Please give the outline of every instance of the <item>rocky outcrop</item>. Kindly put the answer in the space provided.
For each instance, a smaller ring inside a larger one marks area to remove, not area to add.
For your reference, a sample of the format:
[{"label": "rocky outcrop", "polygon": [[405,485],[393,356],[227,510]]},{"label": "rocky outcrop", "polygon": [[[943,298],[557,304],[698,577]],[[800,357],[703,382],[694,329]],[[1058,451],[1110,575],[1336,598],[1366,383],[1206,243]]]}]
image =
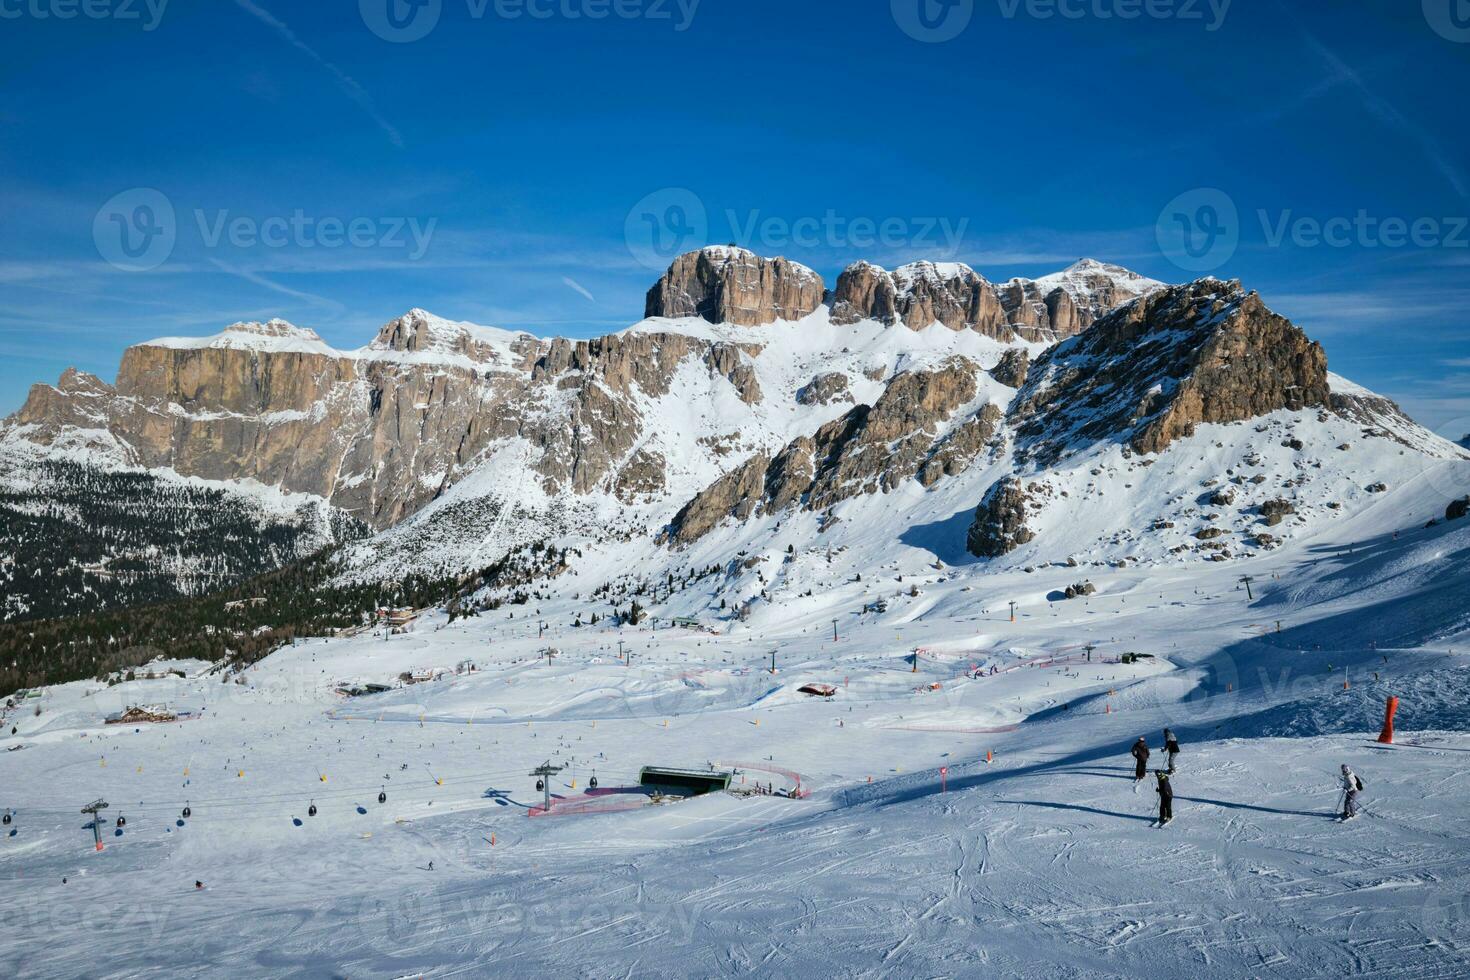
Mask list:
[{"label": "rocky outcrop", "polygon": [[747,404],[756,404],[762,400],[762,392],[753,365],[749,363],[748,356],[741,348],[733,344],[720,342],[712,345],[705,358],[705,363],[713,373],[723,377],[732,385],[743,402]]},{"label": "rocky outcrop", "polygon": [[811,269],[783,258],[767,259],[741,248],[713,246],[679,256],[646,296],[645,317],[700,317],[711,322],[758,326],[781,320],[798,320],[818,310],[824,299],[825,288],[821,277]]},{"label": "rocky outcrop", "polygon": [[659,452],[637,449],[647,428],[639,404],[666,394],[681,362],[698,357],[749,405],[761,399],[750,348],[675,334],[630,332],[597,339],[538,341],[534,337],[444,321],[416,309],[384,326],[370,345],[357,351],[335,351],[313,333],[282,322],[238,324],[211,338],[161,340],[127,349],[114,387],[81,372],[67,372],[56,386],[38,386],[11,422],[24,439],[41,445],[72,444],[81,435],[117,454],[117,462],[216,480],[250,479],[289,491],[317,495],[375,528],[387,528],[422,508],[502,446],[520,446],[516,475],[529,474],[548,493],[606,491],[628,501],[663,490],[667,462]]},{"label": "rocky outcrop", "polygon": [[1024,347],[1014,347],[1005,351],[999,361],[990,373],[995,380],[1011,388],[1020,388],[1025,382],[1030,367],[1030,354]]},{"label": "rocky outcrop", "polygon": [[986,404],[963,423],[938,441],[916,476],[919,483],[926,487],[932,486],[943,477],[958,475],[969,468],[994,438],[1003,414],[1000,408],[993,404]]},{"label": "rocky outcrop", "polygon": [[819,428],[813,435],[795,438],[773,456],[756,455],[700,493],[671,520],[667,537],[677,544],[688,544],[707,533],[723,518],[776,512],[797,505],[816,511],[857,495],[891,491],[907,479],[918,477],[926,484],[965,468],[994,433],[1001,414],[994,406],[984,406],[941,438],[940,429],[962,406],[976,398],[978,366],[965,358],[954,358],[935,370],[905,372],[895,377],[873,405],[860,405]]},{"label": "rocky outcrop", "polygon": [[846,325],[865,319],[872,319],[890,326],[901,320],[898,304],[897,289],[892,276],[887,270],[866,261],[860,261],[849,266],[840,274],[831,299],[831,319],[834,323]]},{"label": "rocky outcrop", "polygon": [[1014,340],[1014,335],[1007,325],[993,286],[969,267],[959,263],[938,263],[923,261],[903,266],[891,273],[869,263],[861,262],[847,268],[840,276],[832,300],[832,322],[845,324],[868,318],[889,325],[901,323],[913,330],[921,330],[937,323],[953,330],[973,330],[1004,341]]},{"label": "rocky outcrop", "polygon": [[826,372],[813,377],[811,381],[797,392],[797,402],[804,405],[827,405],[839,400],[852,401],[852,396],[849,389],[850,385],[848,377],[840,372]]},{"label": "rocky outcrop", "polygon": [[987,490],[975,512],[975,516],[967,535],[967,547],[970,553],[979,557],[993,558],[1002,556],[1034,539],[1035,535],[1026,525],[1027,508],[1030,498],[1022,480],[1014,475],[998,481]]},{"label": "rocky outcrop", "polygon": [[114,393],[114,388],[92,374],[68,368],[61,376],[56,386],[40,384],[33,385],[23,406],[13,418],[17,423],[34,427],[42,438],[35,441],[47,441],[44,434],[68,430],[107,430]]},{"label": "rocky outcrop", "polygon": [[1063,339],[1080,333],[1102,316],[1140,297],[1162,288],[1163,284],[1121,267],[1085,258],[1062,271],[1036,280],[1012,279],[999,288],[998,293],[1009,323],[1024,340],[1045,342]]},{"label": "rocky outcrop", "polygon": [[1448,506],[1445,513],[1445,520],[1450,521],[1462,519],[1470,512],[1470,496],[1465,496],[1451,502]]},{"label": "rocky outcrop", "polygon": [[1203,279],[1191,284],[1159,290],[1100,319],[1089,330],[1047,351],[1033,365],[1027,381],[1013,402],[1010,417],[1018,432],[1018,457],[1048,466],[1076,447],[1104,440],[1121,441],[1139,453],[1159,453],[1177,438],[1191,435],[1198,424],[1241,421],[1279,410],[1326,406],[1329,396],[1325,353],[1293,324],[1268,310],[1257,294],[1243,290],[1238,282]]},{"label": "rocky outcrop", "polygon": [[1461,445],[1429,435],[1392,400],[1362,388],[1336,375],[1328,375],[1331,391],[1328,405],[1331,412],[1358,425],[1365,439],[1388,439],[1404,447],[1442,458],[1470,458]]},{"label": "rocky outcrop", "polygon": [[761,501],[766,481],[767,470],[771,462],[769,457],[758,455],[752,457],[736,469],[725,475],[682,507],[671,523],[669,535],[676,543],[686,544],[697,540],[727,518],[742,520],[750,516]]},{"label": "rocky outcrop", "polygon": [[890,272],[865,261],[849,266],[840,276],[832,297],[832,322],[846,324],[869,318],[888,325],[900,323],[919,331],[937,322],[953,330],[971,329],[1007,343],[1018,338],[1034,342],[1050,342],[1079,333],[1104,314],[1163,285],[1119,267],[1085,259],[1059,273],[1036,280],[1016,278],[998,288],[965,264],[920,261]]},{"label": "rocky outcrop", "polygon": [[1295,506],[1290,501],[1283,498],[1273,498],[1262,503],[1259,508],[1261,514],[1268,526],[1277,526],[1283,521],[1285,517],[1295,513]]}]

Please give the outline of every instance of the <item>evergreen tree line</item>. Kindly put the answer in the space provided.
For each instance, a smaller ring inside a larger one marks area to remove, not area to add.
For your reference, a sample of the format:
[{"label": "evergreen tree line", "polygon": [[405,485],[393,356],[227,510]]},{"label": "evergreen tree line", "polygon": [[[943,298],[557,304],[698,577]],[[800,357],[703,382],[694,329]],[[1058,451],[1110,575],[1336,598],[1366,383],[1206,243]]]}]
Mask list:
[{"label": "evergreen tree line", "polygon": [[113,472],[67,460],[34,460],[18,471],[1,473],[0,511],[0,622],[56,619],[210,593],[306,557],[327,544],[361,539],[369,530],[354,518],[334,512],[327,518],[311,505],[286,518],[265,514],[250,501],[219,489],[193,486],[139,472]]},{"label": "evergreen tree line", "polygon": [[458,592],[462,583],[456,579],[409,575],[392,582],[343,582],[341,559],[328,550],[208,595],[58,619],[0,624],[0,695],[22,688],[80,680],[145,663],[157,656],[250,664],[298,638],[323,636],[371,622],[378,609],[403,606],[422,607],[443,603]]}]

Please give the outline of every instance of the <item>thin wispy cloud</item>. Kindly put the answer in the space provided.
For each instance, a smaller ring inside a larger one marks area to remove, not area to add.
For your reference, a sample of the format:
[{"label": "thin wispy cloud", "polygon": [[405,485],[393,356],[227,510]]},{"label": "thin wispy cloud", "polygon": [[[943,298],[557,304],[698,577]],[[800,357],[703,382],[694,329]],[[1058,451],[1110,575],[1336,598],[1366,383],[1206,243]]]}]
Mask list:
[{"label": "thin wispy cloud", "polygon": [[249,270],[233,266],[216,259],[210,259],[211,264],[222,271],[240,278],[255,285],[316,305],[344,313],[346,307],[341,302],[314,294],[293,289],[272,281]]},{"label": "thin wispy cloud", "polygon": [[1418,145],[1421,153],[1446,180],[1462,200],[1470,200],[1470,195],[1464,175],[1429,132],[1407,117],[1394,105],[1371,88],[1360,73],[1354,69],[1330,48],[1298,23],[1299,29],[1310,47],[1332,70],[1336,78],[1345,81],[1358,91],[1365,109],[1386,126],[1396,130]]},{"label": "thin wispy cloud", "polygon": [[1302,293],[1274,291],[1266,297],[1271,308],[1297,322],[1315,336],[1351,333],[1412,322],[1422,322],[1456,315],[1465,308],[1466,296],[1464,290],[1450,289],[1417,296],[1403,289],[1390,287],[1379,290],[1349,290]]},{"label": "thin wispy cloud", "polygon": [[590,301],[595,303],[596,301],[592,293],[580,284],[571,278],[565,276],[561,278],[564,284]]},{"label": "thin wispy cloud", "polygon": [[367,91],[354,79],[303,41],[287,24],[250,0],[235,0],[236,5],[271,28],[286,42],[306,55],[332,75],[339,89],[360,107],[385,133],[393,144],[401,149],[405,145],[401,132],[384,117]]}]

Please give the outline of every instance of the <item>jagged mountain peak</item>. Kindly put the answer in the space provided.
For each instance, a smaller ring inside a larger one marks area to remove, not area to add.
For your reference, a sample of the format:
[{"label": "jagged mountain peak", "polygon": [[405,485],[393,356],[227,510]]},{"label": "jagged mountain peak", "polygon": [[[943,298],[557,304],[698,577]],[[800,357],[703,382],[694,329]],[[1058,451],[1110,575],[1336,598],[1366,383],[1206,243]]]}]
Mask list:
[{"label": "jagged mountain peak", "polygon": [[518,354],[528,345],[534,345],[537,341],[531,334],[445,319],[420,308],[414,308],[383,325],[365,351],[370,355],[384,353],[463,356],[473,361],[486,362],[517,360],[511,352]]},{"label": "jagged mountain peak", "polygon": [[1044,353],[1032,367],[1012,409],[1021,455],[1048,464],[1067,454],[1074,446],[1111,438],[1125,439],[1137,452],[1157,453],[1201,423],[1239,421],[1279,410],[1328,405],[1329,393],[1325,352],[1288,321],[1269,310],[1256,293],[1245,290],[1237,280],[1206,279],[1153,291],[1098,320],[1091,328]]},{"label": "jagged mountain peak", "polygon": [[1088,258],[1082,258],[1059,272],[1039,277],[1034,281],[1043,292],[1056,288],[1062,288],[1073,294],[1074,299],[1089,297],[1100,290],[1114,289],[1122,294],[1134,296],[1143,295],[1163,287],[1165,283],[1147,277],[1119,265]]},{"label": "jagged mountain peak", "polygon": [[821,306],[826,293],[823,278],[810,268],[782,257],[764,258],[747,249],[733,246],[710,246],[678,256],[657,283],[646,294],[645,317],[681,318],[698,317],[711,322],[757,327],[780,320],[795,321],[812,314]]},{"label": "jagged mountain peak", "polygon": [[919,260],[899,267],[893,271],[893,278],[901,291],[912,291],[915,283],[924,281],[936,284],[958,281],[968,284],[977,283],[984,283],[988,281],[968,265],[960,262],[938,262],[930,260]]}]

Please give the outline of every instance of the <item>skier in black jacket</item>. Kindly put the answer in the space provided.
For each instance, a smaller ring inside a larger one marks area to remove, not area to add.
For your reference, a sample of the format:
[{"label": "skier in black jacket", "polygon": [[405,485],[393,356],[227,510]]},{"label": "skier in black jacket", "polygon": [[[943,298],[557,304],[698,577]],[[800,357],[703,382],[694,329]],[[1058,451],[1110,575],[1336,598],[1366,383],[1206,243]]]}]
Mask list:
[{"label": "skier in black jacket", "polygon": [[1162,827],[1173,819],[1172,808],[1173,791],[1168,774],[1160,769],[1156,772],[1157,782],[1157,792],[1159,796],[1159,818],[1158,825]]},{"label": "skier in black jacket", "polygon": [[1147,763],[1150,753],[1145,737],[1141,736],[1131,749],[1131,755],[1136,759],[1136,781],[1142,781],[1147,773]]},{"label": "skier in black jacket", "polygon": [[1176,770],[1176,758],[1180,751],[1179,742],[1171,729],[1165,728],[1164,733],[1164,748],[1167,758],[1167,770],[1170,775],[1174,774]]}]

